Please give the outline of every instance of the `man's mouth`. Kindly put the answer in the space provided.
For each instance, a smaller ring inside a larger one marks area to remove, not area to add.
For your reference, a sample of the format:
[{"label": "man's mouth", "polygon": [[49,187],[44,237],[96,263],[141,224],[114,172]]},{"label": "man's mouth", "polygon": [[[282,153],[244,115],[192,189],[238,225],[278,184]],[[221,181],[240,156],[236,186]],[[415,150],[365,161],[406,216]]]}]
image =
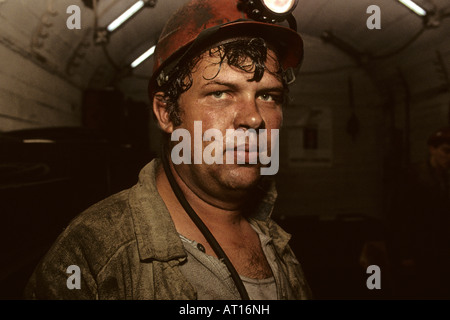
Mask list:
[{"label": "man's mouth", "polygon": [[225,148],[225,156],[234,159],[234,163],[241,164],[258,164],[258,159],[259,153],[262,151],[257,144],[251,144],[245,143],[247,144],[241,144],[233,148],[229,147],[230,148]]}]

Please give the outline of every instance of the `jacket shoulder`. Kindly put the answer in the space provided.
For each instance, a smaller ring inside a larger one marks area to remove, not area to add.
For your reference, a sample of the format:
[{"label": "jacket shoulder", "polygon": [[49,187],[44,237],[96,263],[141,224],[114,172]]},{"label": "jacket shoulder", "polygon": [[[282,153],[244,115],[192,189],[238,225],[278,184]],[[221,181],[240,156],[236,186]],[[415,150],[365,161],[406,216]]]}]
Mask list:
[{"label": "jacket shoulder", "polygon": [[128,242],[134,240],[134,233],[130,207],[128,199],[129,189],[128,189],[111,196],[93,205],[74,218],[61,235],[60,240],[67,239],[84,247],[88,256],[95,256],[99,252],[103,252],[106,258],[114,254],[119,247]]},{"label": "jacket shoulder", "polygon": [[[93,205],[75,217],[58,237],[36,268],[25,290],[25,298],[52,299],[65,299],[70,298],[95,299],[97,294],[97,287],[96,278],[98,274],[118,251],[123,247],[131,244],[135,241],[131,214],[128,199],[129,189],[111,196]],[[71,275],[67,273],[67,268],[74,265],[84,270],[81,278],[83,290],[67,290],[66,280]]]}]

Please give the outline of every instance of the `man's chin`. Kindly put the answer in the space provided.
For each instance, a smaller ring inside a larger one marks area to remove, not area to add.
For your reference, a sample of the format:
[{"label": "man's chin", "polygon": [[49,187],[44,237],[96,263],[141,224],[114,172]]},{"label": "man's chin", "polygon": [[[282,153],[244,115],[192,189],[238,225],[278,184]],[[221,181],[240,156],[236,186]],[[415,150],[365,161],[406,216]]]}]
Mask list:
[{"label": "man's chin", "polygon": [[226,177],[224,177],[226,181],[228,186],[233,189],[240,190],[248,190],[253,188],[257,185],[260,180],[261,176],[260,171],[260,165],[233,165],[227,172]]}]

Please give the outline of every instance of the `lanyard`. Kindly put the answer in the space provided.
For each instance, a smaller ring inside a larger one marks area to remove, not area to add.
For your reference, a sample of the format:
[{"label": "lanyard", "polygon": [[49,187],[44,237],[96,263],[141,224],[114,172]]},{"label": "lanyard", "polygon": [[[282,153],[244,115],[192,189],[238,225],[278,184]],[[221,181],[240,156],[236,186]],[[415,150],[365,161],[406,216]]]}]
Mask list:
[{"label": "lanyard", "polygon": [[169,166],[169,161],[163,145],[162,156],[162,161],[165,172],[173,191],[175,194],[178,200],[188,215],[202,233],[220,260],[223,261],[230,273],[242,300],[250,300],[250,299],[243,283],[236,270],[217,241],[209,230],[187,201],[181,189],[177,183]]}]

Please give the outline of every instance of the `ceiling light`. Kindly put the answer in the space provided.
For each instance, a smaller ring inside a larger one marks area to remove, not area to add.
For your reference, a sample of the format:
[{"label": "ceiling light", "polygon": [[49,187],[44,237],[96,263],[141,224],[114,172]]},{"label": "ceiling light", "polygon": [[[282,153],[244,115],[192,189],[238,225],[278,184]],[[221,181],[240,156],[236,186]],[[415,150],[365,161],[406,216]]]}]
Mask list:
[{"label": "ceiling light", "polygon": [[425,16],[427,15],[427,11],[421,7],[411,0],[397,0],[401,3],[420,16]]},{"label": "ceiling light", "polygon": [[156,46],[154,45],[133,62],[132,62],[131,66],[132,68],[136,68],[139,65],[144,61],[153,55],[155,50]]},{"label": "ceiling light", "polygon": [[125,22],[131,17],[144,7],[145,3],[143,0],[141,0],[137,2],[111,23],[107,26],[107,31],[112,32],[115,30]]},{"label": "ceiling light", "polygon": [[55,143],[55,141],[54,140],[46,139],[25,139],[21,142],[26,143],[30,143],[28,144],[37,143]]}]

